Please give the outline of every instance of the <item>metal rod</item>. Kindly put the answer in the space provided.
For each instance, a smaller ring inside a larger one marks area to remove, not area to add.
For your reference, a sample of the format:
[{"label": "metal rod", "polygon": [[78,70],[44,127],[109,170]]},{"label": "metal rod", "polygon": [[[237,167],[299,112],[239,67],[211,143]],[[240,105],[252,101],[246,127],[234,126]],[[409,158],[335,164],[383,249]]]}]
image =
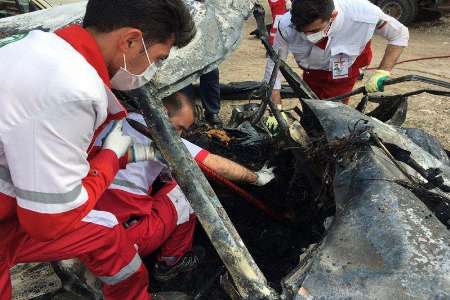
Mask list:
[{"label": "metal rod", "polygon": [[287,122],[282,116],[280,111],[272,101],[269,101],[268,106],[269,104],[270,109],[277,121],[279,126],[281,129],[281,131],[285,137],[289,137],[290,140],[289,126],[288,128]]},{"label": "metal rod", "polygon": [[269,84],[264,87],[265,93],[261,104],[251,123],[254,125],[259,122],[263,115],[266,110],[267,105],[271,102],[272,102],[272,92],[278,75],[280,64],[280,60],[279,56],[278,56],[275,62],[275,64],[269,82]]},{"label": "metal rod", "polygon": [[169,122],[160,100],[153,96],[147,87],[139,90],[140,96],[140,104],[146,122],[155,143],[171,170],[177,181],[193,208],[199,220],[221,259],[224,263],[233,279],[235,285],[243,299],[278,299],[279,297],[268,285],[264,276],[254,261],[227,215],[219,200],[204,176]]},{"label": "metal rod", "polygon": [[[443,81],[417,75],[408,75],[400,77],[386,80],[384,83],[385,86],[396,84],[398,83],[414,81],[427,83],[433,85],[445,88],[450,89],[450,83]],[[343,95],[331,98],[325,99],[323,100],[337,102],[342,101],[352,96],[360,94],[366,93],[365,87],[361,87],[351,92],[347,93]]]},{"label": "metal rod", "polygon": [[371,137],[374,141],[377,146],[379,146],[392,162],[403,174],[412,184],[417,184],[415,178],[410,175],[406,170],[395,158],[386,147],[380,139],[375,133],[371,133]]}]

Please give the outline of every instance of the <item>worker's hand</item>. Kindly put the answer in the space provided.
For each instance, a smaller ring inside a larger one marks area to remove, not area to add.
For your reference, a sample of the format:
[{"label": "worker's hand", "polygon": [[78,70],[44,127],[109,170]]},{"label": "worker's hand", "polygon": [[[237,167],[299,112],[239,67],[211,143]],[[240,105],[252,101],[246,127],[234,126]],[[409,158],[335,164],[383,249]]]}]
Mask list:
[{"label": "worker's hand", "polygon": [[[271,115],[266,121],[266,125],[269,131],[273,134],[277,134],[279,131],[279,125],[274,115]],[[282,117],[287,121],[287,117],[285,113],[283,112],[281,112]]]},{"label": "worker's hand", "polygon": [[276,133],[278,130],[278,122],[273,114],[266,120],[266,125],[268,129],[271,133]]},{"label": "worker's hand", "polygon": [[372,93],[380,91],[383,92],[384,90],[384,84],[385,80],[389,78],[392,74],[388,71],[379,69],[375,71],[366,83],[365,88],[368,93]]},{"label": "worker's hand", "polygon": [[257,178],[255,183],[253,183],[254,185],[259,186],[264,186],[275,178],[274,169],[274,167],[268,168],[268,163],[266,162],[262,168],[257,172],[256,171]]},{"label": "worker's hand", "polygon": [[102,149],[108,149],[112,151],[116,154],[118,158],[122,157],[128,150],[132,142],[132,138],[130,136],[124,135],[122,130],[123,126],[123,120],[118,120],[120,121],[115,121],[114,125],[113,125],[111,130],[108,134],[103,140],[103,144]]},{"label": "worker's hand", "polygon": [[155,147],[153,143],[149,144],[145,144],[133,143],[129,149],[128,156],[128,162],[136,162],[143,161],[154,160],[158,159],[159,155],[158,151]]}]

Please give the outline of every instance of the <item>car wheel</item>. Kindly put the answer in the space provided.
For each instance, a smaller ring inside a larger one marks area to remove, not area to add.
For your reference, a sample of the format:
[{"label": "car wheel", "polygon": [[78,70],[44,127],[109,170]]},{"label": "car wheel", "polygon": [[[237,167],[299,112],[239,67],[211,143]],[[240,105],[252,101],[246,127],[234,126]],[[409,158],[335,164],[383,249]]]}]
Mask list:
[{"label": "car wheel", "polygon": [[417,0],[380,0],[377,4],[386,14],[390,15],[398,20],[403,24],[407,24],[411,22],[416,18],[418,11],[418,5]]}]

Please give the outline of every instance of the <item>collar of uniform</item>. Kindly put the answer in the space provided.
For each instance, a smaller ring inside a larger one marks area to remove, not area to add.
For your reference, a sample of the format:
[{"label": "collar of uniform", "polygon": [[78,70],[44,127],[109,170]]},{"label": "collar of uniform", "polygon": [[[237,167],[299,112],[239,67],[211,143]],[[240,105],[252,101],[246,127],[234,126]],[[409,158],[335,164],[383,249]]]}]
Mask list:
[{"label": "collar of uniform", "polygon": [[109,119],[114,120],[121,119],[127,116],[127,111],[123,105],[122,105],[118,99],[113,93],[110,88],[109,88],[105,86],[106,94],[107,92],[108,102],[108,107]]},{"label": "collar of uniform", "polygon": [[339,5],[338,1],[334,1],[335,9],[337,12],[337,14],[334,20],[333,19],[332,25],[328,34],[328,38],[326,46],[327,49],[330,44],[335,38],[336,35],[338,34],[342,27],[344,22],[344,17],[345,19],[344,13]]},{"label": "collar of uniform", "polygon": [[337,34],[341,29],[343,25],[344,19],[344,14],[342,10],[337,1],[334,1],[335,7],[336,12],[337,10],[337,14],[334,20],[330,29],[330,31],[328,34],[328,36],[332,37],[332,36]]},{"label": "collar of uniform", "polygon": [[112,92],[111,87],[110,79],[107,67],[105,63],[104,58],[96,41],[90,33],[79,25],[72,25],[56,31],[55,33],[61,38],[71,45],[74,49],[82,55],[86,60],[97,72],[104,83],[108,99],[108,111],[109,115],[108,119],[119,119],[126,116],[126,110]]},{"label": "collar of uniform", "polygon": [[92,35],[86,30],[79,25],[72,25],[67,27],[60,29],[55,32],[59,37],[63,39],[67,42],[84,57],[91,66],[94,67],[98,74],[105,84],[106,86],[111,87],[110,80],[106,64],[105,63],[104,58],[96,41]]}]

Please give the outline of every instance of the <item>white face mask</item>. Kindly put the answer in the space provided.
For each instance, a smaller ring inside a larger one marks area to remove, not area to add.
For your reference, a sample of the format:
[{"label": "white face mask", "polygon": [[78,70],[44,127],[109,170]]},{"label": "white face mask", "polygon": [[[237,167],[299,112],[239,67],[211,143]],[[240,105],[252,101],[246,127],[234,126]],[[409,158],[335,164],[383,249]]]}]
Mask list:
[{"label": "white face mask", "polygon": [[318,43],[320,41],[327,36],[326,35],[324,32],[325,31],[319,31],[319,32],[311,34],[305,35],[307,40],[314,44]]},{"label": "white face mask", "polygon": [[328,32],[329,33],[333,22],[330,22],[329,25],[327,25],[325,29],[315,33],[309,34],[305,34],[305,38],[312,43],[315,44],[317,43],[328,36]]},{"label": "white face mask", "polygon": [[148,54],[143,38],[142,39],[143,47],[149,63],[149,65],[144,72],[138,75],[130,73],[127,69],[126,65],[126,61],[125,54],[123,54],[124,62],[124,66],[119,69],[111,79],[111,84],[112,88],[123,91],[133,90],[139,88],[143,86],[151,80],[154,76],[158,69],[158,64],[154,63],[151,63]]}]

